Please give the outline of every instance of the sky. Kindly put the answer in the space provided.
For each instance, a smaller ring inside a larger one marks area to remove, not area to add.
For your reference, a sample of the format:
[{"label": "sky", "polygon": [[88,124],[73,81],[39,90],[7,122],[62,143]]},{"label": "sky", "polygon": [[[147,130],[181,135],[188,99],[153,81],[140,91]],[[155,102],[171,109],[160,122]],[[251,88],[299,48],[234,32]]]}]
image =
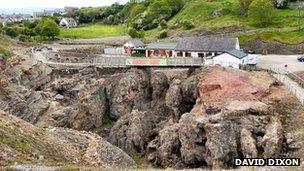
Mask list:
[{"label": "sky", "polygon": [[118,2],[122,4],[126,3],[128,0],[0,0],[0,13],[3,12],[11,11],[20,12],[40,9],[62,8],[66,6],[73,7],[81,7],[94,6],[92,7],[101,6],[105,6],[110,5],[116,2]]},{"label": "sky", "polygon": [[0,0],[0,8],[18,8],[43,7],[54,7],[75,6],[79,7],[90,6],[104,6],[112,4],[116,2],[122,3],[123,4],[127,2],[129,0]]}]

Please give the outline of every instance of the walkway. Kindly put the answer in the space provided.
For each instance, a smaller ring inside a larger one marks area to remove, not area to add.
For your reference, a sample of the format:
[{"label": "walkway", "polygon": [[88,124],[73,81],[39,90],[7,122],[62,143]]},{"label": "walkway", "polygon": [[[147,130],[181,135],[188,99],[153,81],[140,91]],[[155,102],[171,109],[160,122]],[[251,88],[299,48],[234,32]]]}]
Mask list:
[{"label": "walkway", "polygon": [[136,57],[114,56],[108,57],[110,56],[100,56],[90,59],[91,62],[56,62],[49,60],[43,52],[32,52],[32,57],[39,61],[40,61],[49,65],[56,66],[95,66],[109,68],[114,67],[112,68],[123,67],[130,67],[134,66],[143,67],[199,67],[204,65],[204,63],[203,59],[199,58],[182,57],[170,58],[154,58]]}]

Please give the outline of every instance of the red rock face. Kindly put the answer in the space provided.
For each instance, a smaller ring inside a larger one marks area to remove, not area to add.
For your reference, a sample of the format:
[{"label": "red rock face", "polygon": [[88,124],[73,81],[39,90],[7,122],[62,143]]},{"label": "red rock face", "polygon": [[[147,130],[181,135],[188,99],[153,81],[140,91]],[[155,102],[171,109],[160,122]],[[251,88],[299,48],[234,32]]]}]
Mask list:
[{"label": "red rock face", "polygon": [[236,70],[230,69],[216,68],[212,68],[211,70],[201,75],[200,81],[198,85],[199,95],[199,102],[197,105],[201,106],[201,108],[211,107],[212,108],[220,108],[227,102],[234,100],[250,101],[253,100],[261,100],[264,96],[268,92],[274,81],[266,74],[259,72],[260,73],[241,72]]},{"label": "red rock face", "polygon": [[200,84],[199,87],[200,88],[199,91],[200,95],[204,95],[202,94],[206,93],[216,90],[221,89],[221,85],[217,84]]}]

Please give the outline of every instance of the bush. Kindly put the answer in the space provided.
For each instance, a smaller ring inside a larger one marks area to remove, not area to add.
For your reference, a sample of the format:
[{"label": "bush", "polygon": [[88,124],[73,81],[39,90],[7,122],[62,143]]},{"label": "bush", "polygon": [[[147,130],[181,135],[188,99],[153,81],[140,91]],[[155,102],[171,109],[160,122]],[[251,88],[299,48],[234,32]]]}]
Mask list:
[{"label": "bush", "polygon": [[19,41],[23,42],[27,42],[30,41],[30,37],[22,34],[21,33],[18,37]]},{"label": "bush", "polygon": [[263,26],[267,26],[275,22],[275,20],[277,16],[277,11],[272,2],[270,1],[272,0],[254,0],[251,4],[249,8],[249,16],[253,24],[254,23],[256,25]]},{"label": "bush", "polygon": [[253,0],[239,0],[239,5],[241,14],[247,16],[248,16],[248,13],[250,5],[251,4]]},{"label": "bush", "polygon": [[45,37],[53,39],[60,34],[60,30],[58,26],[54,20],[50,18],[43,18],[42,21],[41,19],[35,29],[36,33],[40,35],[41,37],[45,38]]},{"label": "bush", "polygon": [[168,35],[168,34],[166,30],[162,30],[159,35],[158,37],[159,39],[163,39],[169,36]]},{"label": "bush", "polygon": [[143,38],[144,36],[144,31],[143,30],[139,31],[138,31],[134,28],[133,27],[129,27],[128,30],[128,34],[133,38]]},{"label": "bush", "polygon": [[18,28],[14,27],[6,27],[5,32],[7,35],[13,38],[17,37],[19,33],[19,32]]},{"label": "bush", "polygon": [[160,28],[163,29],[167,29],[168,28],[167,21],[166,20],[162,20],[159,24]]},{"label": "bush", "polygon": [[195,27],[194,26],[194,25],[192,21],[186,20],[184,21],[183,22],[183,27],[185,30],[189,30]]}]

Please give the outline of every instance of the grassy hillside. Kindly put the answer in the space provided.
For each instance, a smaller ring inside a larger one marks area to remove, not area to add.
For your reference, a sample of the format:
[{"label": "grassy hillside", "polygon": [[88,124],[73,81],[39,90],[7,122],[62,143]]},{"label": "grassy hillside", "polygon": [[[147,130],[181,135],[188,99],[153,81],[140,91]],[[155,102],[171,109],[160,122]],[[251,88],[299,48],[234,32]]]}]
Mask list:
[{"label": "grassy hillside", "polygon": [[0,56],[4,56],[2,57],[7,58],[11,55],[10,48],[12,44],[11,40],[8,38],[0,34]]},{"label": "grassy hillside", "polygon": [[[187,31],[180,28],[169,29],[169,35],[189,34],[198,33],[202,33],[207,32],[210,34],[218,34],[230,32],[231,33],[239,33],[236,35],[241,35],[240,37],[243,42],[254,39],[258,37],[267,41],[277,40],[283,43],[292,44],[296,44],[304,42],[303,34],[304,31],[297,31],[299,27],[299,11],[294,9],[282,9],[278,10],[278,17],[274,24],[269,26],[265,28],[261,28],[253,25],[249,19],[239,14],[238,0],[218,0],[214,1],[206,0],[189,0],[185,5],[183,9],[169,21],[169,25],[173,26],[177,23],[181,21],[189,20],[193,22],[196,28]],[[149,37],[156,37],[160,29],[155,29],[147,32]],[[221,15],[219,17],[215,17],[211,14],[216,10],[220,10]],[[304,20],[301,18],[300,26],[304,29]],[[300,12],[304,17],[304,8]],[[242,32],[247,29],[246,33]]]},{"label": "grassy hillside", "polygon": [[[273,24],[264,28],[256,26],[246,17],[241,15],[239,7],[238,0],[185,0],[185,4],[183,8],[168,21],[168,27],[167,31],[169,36],[178,37],[182,35],[190,35],[197,34],[201,35],[220,34],[238,36],[242,43],[259,38],[268,41],[278,41],[287,44],[298,44],[304,42],[303,34],[304,30],[299,31],[299,27],[304,28],[304,9],[300,10],[301,17],[299,14],[299,10],[293,9],[279,9],[277,18]],[[126,26],[118,25],[120,26],[110,26],[96,24],[92,25],[89,25],[73,29],[61,29],[61,37],[68,38],[100,38],[108,36],[115,36],[126,35]],[[135,4],[130,9],[137,9],[136,13],[132,12],[132,10],[128,10],[127,13],[130,13],[130,21],[139,16],[145,16],[146,14],[144,3]],[[146,31],[145,38],[151,40],[157,39],[162,29],[158,28]],[[190,21],[194,24],[194,28],[190,30],[184,30],[182,24],[183,21]],[[216,16],[213,15],[214,11],[219,11],[220,15]],[[141,8],[137,7],[141,5],[143,6]]]},{"label": "grassy hillside", "polygon": [[88,25],[77,28],[67,29],[61,29],[60,37],[67,38],[78,38],[82,39],[97,38],[101,38],[109,36],[117,36],[126,35],[126,30],[124,26],[118,25],[113,25],[113,26],[97,24],[91,24],[93,25]]}]

